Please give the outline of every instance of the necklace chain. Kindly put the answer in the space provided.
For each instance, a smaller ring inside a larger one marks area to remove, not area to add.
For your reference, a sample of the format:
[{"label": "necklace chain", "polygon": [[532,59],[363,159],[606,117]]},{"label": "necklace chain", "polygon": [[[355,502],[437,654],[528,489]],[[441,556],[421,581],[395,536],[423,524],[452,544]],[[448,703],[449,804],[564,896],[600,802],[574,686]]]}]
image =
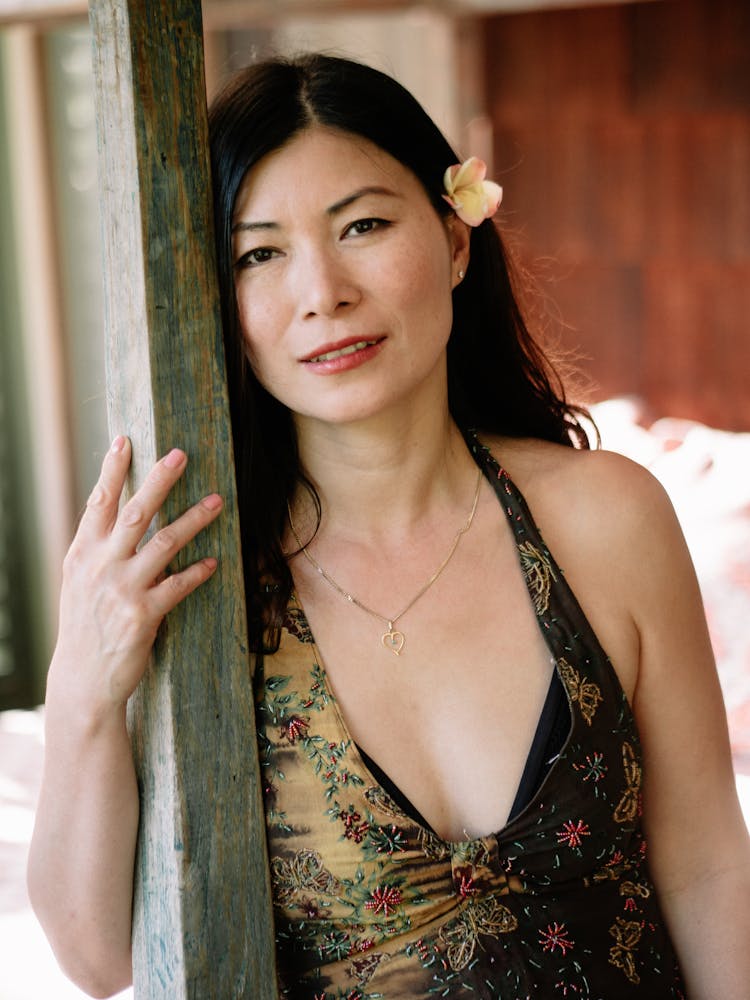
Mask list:
[{"label": "necklace chain", "polygon": [[309,552],[306,545],[302,544],[294,524],[290,504],[286,502],[291,531],[302,553],[323,579],[345,599],[388,626],[381,638],[382,645],[398,656],[405,645],[405,633],[394,628],[396,623],[426,592],[436,581],[442,573],[455,552],[461,537],[468,531],[472,524],[477,508],[483,472],[479,469],[472,506],[466,522],[459,528],[446,556],[436,570],[417,593],[399,613],[391,617],[385,616],[370,608],[338,584],[315,559]]}]

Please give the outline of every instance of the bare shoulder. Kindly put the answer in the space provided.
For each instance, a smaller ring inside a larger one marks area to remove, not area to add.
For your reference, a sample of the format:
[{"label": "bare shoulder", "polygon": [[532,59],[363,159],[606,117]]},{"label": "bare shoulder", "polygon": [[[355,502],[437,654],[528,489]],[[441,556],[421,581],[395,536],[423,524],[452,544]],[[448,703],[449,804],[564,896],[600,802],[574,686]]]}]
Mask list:
[{"label": "bare shoulder", "polygon": [[674,592],[675,581],[680,580],[679,593],[690,596],[684,605],[694,617],[700,612],[700,598],[691,562],[672,504],[658,480],[642,466],[618,454],[601,450],[579,450],[539,440],[485,437],[484,442],[524,496],[547,545],[613,663],[628,697],[633,699],[643,667],[642,651],[647,637],[655,631],[661,632],[667,617],[663,615],[665,595]]},{"label": "bare shoulder", "polygon": [[566,526],[570,532],[580,531],[587,539],[612,543],[619,537],[632,543],[634,531],[641,536],[652,536],[676,525],[676,518],[670,501],[662,485],[646,468],[622,455],[610,451],[576,449],[541,440],[485,436],[484,442],[524,495],[543,532],[557,534]]}]

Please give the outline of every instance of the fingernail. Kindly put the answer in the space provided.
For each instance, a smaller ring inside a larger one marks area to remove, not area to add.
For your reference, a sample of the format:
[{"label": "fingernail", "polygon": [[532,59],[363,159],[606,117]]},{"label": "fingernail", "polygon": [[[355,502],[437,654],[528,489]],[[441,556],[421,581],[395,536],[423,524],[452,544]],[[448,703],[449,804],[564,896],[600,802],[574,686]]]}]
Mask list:
[{"label": "fingernail", "polygon": [[122,451],[124,447],[126,440],[124,436],[118,435],[113,441],[111,445],[111,453],[118,453]]},{"label": "fingernail", "polygon": [[218,564],[218,560],[212,557],[208,557],[203,560],[204,565],[212,572],[215,570]]},{"label": "fingernail", "polygon": [[222,498],[217,494],[212,494],[202,499],[201,504],[207,509],[213,511],[218,509],[222,506],[223,502]]},{"label": "fingernail", "polygon": [[181,465],[184,459],[184,454],[180,449],[174,448],[164,457],[164,463],[167,467],[175,469]]}]

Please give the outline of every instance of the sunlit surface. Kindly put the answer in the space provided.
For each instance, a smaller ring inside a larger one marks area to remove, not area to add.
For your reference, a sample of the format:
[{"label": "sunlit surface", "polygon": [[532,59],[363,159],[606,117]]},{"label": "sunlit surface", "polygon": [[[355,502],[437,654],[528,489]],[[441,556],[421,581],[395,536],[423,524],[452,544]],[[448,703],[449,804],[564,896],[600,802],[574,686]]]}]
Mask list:
[{"label": "sunlit surface", "polygon": [[[45,937],[30,908],[25,885],[26,858],[33,825],[34,811],[41,775],[43,747],[43,713],[41,709],[32,711],[11,711],[0,713],[0,1000],[63,1000],[86,997],[60,971]],[[124,1000],[132,999],[132,990],[118,995]]]}]

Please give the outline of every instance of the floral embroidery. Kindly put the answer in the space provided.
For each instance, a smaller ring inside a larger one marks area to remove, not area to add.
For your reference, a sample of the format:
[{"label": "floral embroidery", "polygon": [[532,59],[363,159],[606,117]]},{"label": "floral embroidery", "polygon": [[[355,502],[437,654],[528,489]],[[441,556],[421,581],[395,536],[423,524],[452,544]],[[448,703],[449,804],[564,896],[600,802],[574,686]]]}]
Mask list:
[{"label": "floral embroidery", "polygon": [[396,853],[404,851],[406,842],[403,832],[395,824],[388,826],[371,826],[367,832],[367,856],[378,855],[386,855],[390,857]]},{"label": "floral embroidery", "polygon": [[302,608],[293,599],[278,653],[263,658],[255,675],[259,742],[275,913],[280,999],[373,1000],[393,995],[497,1000],[501,997],[611,997],[627,989],[653,1000],[676,1000],[685,991],[650,878],[640,820],[641,748],[633,716],[618,680],[511,481],[478,444],[469,444],[486,469],[514,537],[530,598],[573,709],[564,748],[534,798],[498,834],[456,842],[445,841],[399,806],[369,773],[338,709]]},{"label": "floral embroidery", "polygon": [[585,764],[573,764],[574,770],[583,772],[583,781],[586,782],[590,780],[596,785],[605,777],[608,769],[604,762],[604,755],[596,750],[591,754],[587,754],[585,760]]},{"label": "floral embroidery", "polygon": [[452,970],[459,971],[468,966],[473,957],[480,935],[495,937],[515,931],[518,925],[517,919],[508,908],[491,896],[483,900],[469,903],[456,920],[442,928],[438,935],[439,942],[445,946],[448,964]]},{"label": "floral embroidery", "polygon": [[552,952],[557,946],[564,956],[568,950],[573,948],[575,942],[569,939],[565,924],[559,924],[556,922],[547,927],[546,931],[540,933],[540,942],[543,946],[543,951],[548,952]]},{"label": "floral embroidery", "polygon": [[641,813],[641,787],[642,771],[630,743],[624,742],[622,746],[622,756],[625,775],[626,788],[612,816],[617,823],[625,823],[632,822]]},{"label": "floral embroidery", "polygon": [[460,867],[455,869],[453,878],[455,891],[463,899],[476,895],[479,891],[474,878],[474,869],[471,867]]},{"label": "floral embroidery", "polygon": [[300,891],[305,890],[332,896],[337,891],[338,883],[334,876],[325,869],[321,856],[317,852],[310,850],[299,851],[289,860],[278,857],[271,859],[271,874],[278,902],[286,905]]},{"label": "floral embroidery", "polygon": [[418,830],[418,841],[425,858],[432,861],[441,861],[447,858],[451,854],[449,845],[436,836],[432,831],[425,829]]},{"label": "floral embroidery", "polygon": [[558,662],[559,673],[573,703],[577,703],[584,719],[590,727],[597,708],[602,699],[600,688],[594,683],[581,678],[580,674],[562,657]]},{"label": "floral embroidery", "polygon": [[309,719],[305,719],[295,716],[291,716],[281,727],[281,735],[287,739],[293,745],[299,737],[305,735],[309,725]]},{"label": "floral embroidery", "polygon": [[633,870],[637,863],[631,858],[626,858],[621,851],[616,851],[614,855],[607,861],[605,865],[594,873],[593,878],[593,882],[611,881],[617,882],[621,879],[623,875]]},{"label": "floral embroidery", "polygon": [[400,889],[393,887],[382,887],[378,886],[372,893],[372,899],[365,903],[365,908],[373,911],[373,913],[378,914],[382,912],[384,916],[388,917],[402,904],[403,900]]},{"label": "floral embroidery", "polygon": [[358,844],[361,843],[370,828],[369,822],[363,821],[360,813],[356,812],[354,806],[350,805],[347,809],[340,811],[338,815],[344,824],[344,836]]},{"label": "floral embroidery", "polygon": [[401,819],[405,817],[404,813],[387,793],[380,786],[370,786],[365,789],[365,797],[372,807],[390,817]]},{"label": "floral embroidery", "polygon": [[290,606],[287,611],[283,624],[283,626],[287,631],[301,642],[306,643],[313,643],[314,639],[308,623],[303,611],[299,607]]},{"label": "floral embroidery", "polygon": [[588,989],[586,989],[586,994],[581,994],[581,991],[577,985],[570,982],[560,981],[555,984],[555,990],[562,990],[562,996],[565,997],[576,995],[588,995]]},{"label": "floral embroidery", "polygon": [[537,616],[545,614],[548,609],[551,584],[556,578],[549,557],[532,543],[528,541],[518,545],[522,568]]},{"label": "floral embroidery", "polygon": [[318,919],[321,915],[321,906],[316,902],[310,898],[303,897],[296,904],[298,910],[300,910],[309,920]]},{"label": "floral embroidery", "polygon": [[618,916],[615,923],[610,929],[610,933],[615,939],[616,943],[610,950],[610,963],[624,972],[629,981],[635,985],[640,984],[640,977],[636,969],[634,950],[641,939],[642,925],[636,921],[627,921]]},{"label": "floral embroidery", "polygon": [[580,818],[576,824],[571,819],[564,824],[562,830],[557,832],[558,843],[563,844],[563,843],[572,848],[576,848],[581,846],[583,837],[590,836],[590,831],[587,824]]},{"label": "floral embroidery", "polygon": [[382,953],[379,953],[367,955],[352,962],[348,970],[350,974],[357,982],[362,987],[366,986],[385,957]]},{"label": "floral embroidery", "polygon": [[619,890],[621,895],[634,897],[637,896],[644,899],[648,899],[651,894],[650,888],[646,885],[640,883],[636,883],[629,881],[627,881],[622,883]]}]

